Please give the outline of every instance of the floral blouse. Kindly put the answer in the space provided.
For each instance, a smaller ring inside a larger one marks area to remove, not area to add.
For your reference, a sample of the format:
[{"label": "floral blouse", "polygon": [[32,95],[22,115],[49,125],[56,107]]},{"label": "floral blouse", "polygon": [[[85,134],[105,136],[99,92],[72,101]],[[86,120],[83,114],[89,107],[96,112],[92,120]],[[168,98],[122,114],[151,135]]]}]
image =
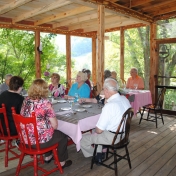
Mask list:
[{"label": "floral blouse", "polygon": [[[22,106],[20,114],[24,116],[25,117],[31,117],[32,112],[36,112],[35,113],[37,120],[37,126],[39,141],[39,143],[43,143],[47,142],[51,139],[54,132],[54,130],[49,119],[55,117],[55,113],[49,100],[47,99],[35,100],[31,100],[28,96],[24,101]],[[29,124],[28,126],[29,134],[29,138],[32,145],[36,144],[35,143],[34,129],[32,124]],[[28,143],[27,141],[27,137],[24,137],[26,145]],[[24,128],[23,130],[23,136],[26,136]],[[22,126],[21,127],[23,128]]]},{"label": "floral blouse", "polygon": [[58,84],[58,86],[56,87],[51,84],[49,86],[50,93],[51,91],[52,96],[56,97],[60,97],[63,98],[65,94],[65,88],[62,84]]}]

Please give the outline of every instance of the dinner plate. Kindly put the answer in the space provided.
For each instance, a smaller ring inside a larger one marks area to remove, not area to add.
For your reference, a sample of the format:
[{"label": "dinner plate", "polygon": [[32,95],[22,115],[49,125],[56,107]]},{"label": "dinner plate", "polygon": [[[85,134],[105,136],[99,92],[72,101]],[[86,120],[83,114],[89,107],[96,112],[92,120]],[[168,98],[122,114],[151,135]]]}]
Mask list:
[{"label": "dinner plate", "polygon": [[64,111],[71,110],[71,107],[64,107],[62,108],[60,109]]},{"label": "dinner plate", "polygon": [[68,101],[64,100],[59,100],[56,102],[60,103],[64,103]]},{"label": "dinner plate", "polygon": [[91,105],[83,105],[80,107],[87,108],[91,108],[93,106]]},{"label": "dinner plate", "polygon": [[87,109],[80,108],[79,109],[75,109],[75,111],[79,112],[83,112]]}]

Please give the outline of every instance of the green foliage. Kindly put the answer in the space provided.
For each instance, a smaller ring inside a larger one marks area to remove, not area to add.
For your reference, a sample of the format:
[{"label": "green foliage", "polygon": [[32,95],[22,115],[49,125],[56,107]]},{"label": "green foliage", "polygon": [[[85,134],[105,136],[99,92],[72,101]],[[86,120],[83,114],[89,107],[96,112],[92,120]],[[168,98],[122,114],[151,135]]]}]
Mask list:
[{"label": "green foliage", "polygon": [[[16,30],[6,29],[1,29],[0,32],[0,39],[1,37],[0,46],[1,46],[0,51],[0,57],[1,61],[0,70],[0,82],[3,82],[3,79],[6,74],[10,73],[14,75],[18,75],[22,77],[25,81],[25,83],[24,87],[27,89],[35,78],[35,53],[34,34],[33,32]],[[55,48],[54,44],[52,43],[52,39],[56,36],[51,34],[41,35],[41,41],[43,45],[43,54],[41,54],[41,76],[48,81],[50,80],[42,74],[48,69],[46,67],[48,63],[50,66],[49,72],[57,72],[62,75],[61,76],[61,83],[65,82],[65,77],[66,77],[65,73],[66,67],[66,58],[64,54],[58,53],[58,52]]]}]

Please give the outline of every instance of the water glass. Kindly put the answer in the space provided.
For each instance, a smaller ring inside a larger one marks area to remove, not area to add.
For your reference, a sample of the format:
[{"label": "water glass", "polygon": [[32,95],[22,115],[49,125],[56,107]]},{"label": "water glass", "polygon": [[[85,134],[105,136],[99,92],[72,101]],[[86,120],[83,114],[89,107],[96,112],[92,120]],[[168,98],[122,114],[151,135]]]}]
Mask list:
[{"label": "water glass", "polygon": [[70,98],[69,97],[68,102],[70,105],[72,112],[73,110],[73,108],[74,98]]},{"label": "water glass", "polygon": [[137,90],[138,86],[138,84],[134,84],[134,89]]},{"label": "water glass", "polygon": [[75,102],[79,102],[79,94],[77,93],[76,92],[74,98],[75,96]]}]

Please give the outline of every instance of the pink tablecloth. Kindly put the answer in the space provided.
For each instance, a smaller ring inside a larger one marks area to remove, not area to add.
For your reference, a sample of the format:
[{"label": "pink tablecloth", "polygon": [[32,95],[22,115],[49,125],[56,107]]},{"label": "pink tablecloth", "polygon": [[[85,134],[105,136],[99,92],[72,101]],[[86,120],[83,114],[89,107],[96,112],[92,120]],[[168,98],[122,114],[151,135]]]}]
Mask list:
[{"label": "pink tablecloth", "polygon": [[135,99],[134,102],[131,103],[132,108],[134,109],[134,114],[135,112],[136,114],[140,107],[141,107],[148,104],[152,104],[151,93],[149,90],[139,90],[134,91],[130,91],[129,94],[130,95],[134,94],[135,95]]},{"label": "pink tablecloth", "polygon": [[80,149],[80,141],[82,137],[82,131],[85,131],[95,128],[96,125],[99,118],[100,114],[99,115],[95,115],[79,120],[77,124],[70,123],[65,121],[59,120],[58,121],[59,125],[58,126],[58,130],[59,130],[68,135],[73,141],[76,145],[77,151],[81,150]]}]

